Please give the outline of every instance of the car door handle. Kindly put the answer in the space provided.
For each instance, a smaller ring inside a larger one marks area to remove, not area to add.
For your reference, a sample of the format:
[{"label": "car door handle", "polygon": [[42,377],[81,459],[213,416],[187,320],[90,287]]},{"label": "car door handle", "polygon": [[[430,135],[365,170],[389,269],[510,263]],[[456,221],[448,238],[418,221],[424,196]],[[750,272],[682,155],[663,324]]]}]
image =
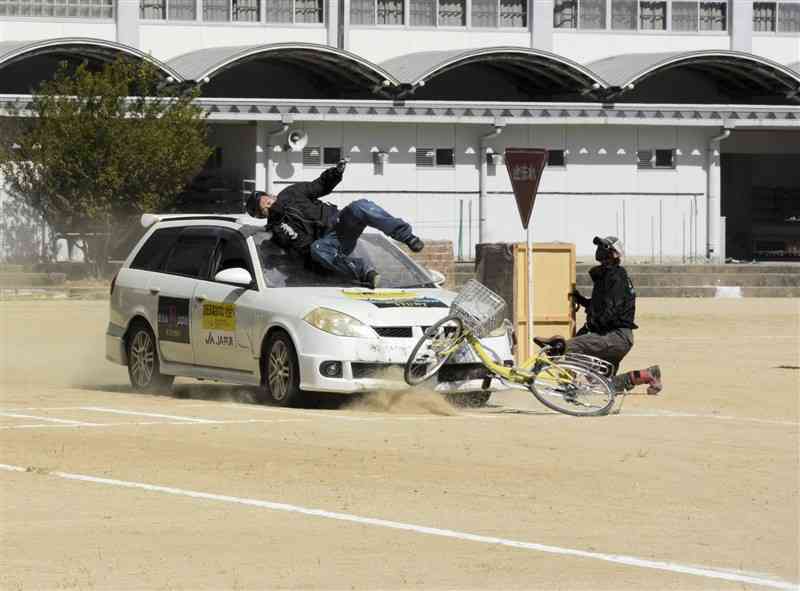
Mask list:
[{"label": "car door handle", "polygon": [[160,288],[154,287],[153,287],[149,289],[149,290],[152,295],[158,295],[160,292]]},{"label": "car door handle", "polygon": [[207,298],[207,296],[203,294],[201,294],[196,296],[196,300],[200,302],[202,302],[206,300]]}]

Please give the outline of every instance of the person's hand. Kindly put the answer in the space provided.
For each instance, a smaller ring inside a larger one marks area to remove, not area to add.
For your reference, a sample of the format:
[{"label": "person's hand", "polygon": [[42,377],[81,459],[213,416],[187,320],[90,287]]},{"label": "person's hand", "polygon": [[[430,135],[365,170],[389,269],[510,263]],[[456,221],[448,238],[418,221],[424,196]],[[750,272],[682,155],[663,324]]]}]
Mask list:
[{"label": "person's hand", "polygon": [[572,300],[574,305],[585,307],[587,306],[588,299],[583,296],[577,289],[573,289],[569,295]]},{"label": "person's hand", "polygon": [[346,158],[339,160],[336,166],[337,170],[341,173],[343,173],[349,161],[349,158]]}]

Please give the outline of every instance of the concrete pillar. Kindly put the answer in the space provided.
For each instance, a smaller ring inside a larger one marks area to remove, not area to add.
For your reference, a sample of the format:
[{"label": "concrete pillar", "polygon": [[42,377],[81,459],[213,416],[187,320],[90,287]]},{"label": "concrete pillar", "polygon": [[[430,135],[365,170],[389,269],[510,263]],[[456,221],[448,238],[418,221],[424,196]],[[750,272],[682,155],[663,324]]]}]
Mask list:
[{"label": "concrete pillar", "polygon": [[553,52],[553,16],[554,4],[553,0],[530,0],[531,6],[531,24],[530,29],[531,35],[530,48]]},{"label": "concrete pillar", "polygon": [[327,34],[327,45],[334,47],[339,47],[339,23],[340,19],[339,8],[340,0],[326,0]]},{"label": "concrete pillar", "polygon": [[139,49],[140,48],[139,29],[139,0],[117,0],[116,5],[116,41],[123,44]]},{"label": "concrete pillar", "polygon": [[747,52],[752,52],[752,32],[753,4],[752,0],[731,0],[729,5],[732,12],[730,19],[731,32],[730,39],[730,49],[733,50]]}]

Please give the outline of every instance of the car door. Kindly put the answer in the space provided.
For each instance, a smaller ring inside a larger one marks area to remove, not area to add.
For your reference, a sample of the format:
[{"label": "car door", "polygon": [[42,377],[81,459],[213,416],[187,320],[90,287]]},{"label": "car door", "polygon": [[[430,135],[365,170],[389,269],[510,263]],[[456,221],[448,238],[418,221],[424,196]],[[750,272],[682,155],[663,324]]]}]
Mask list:
[{"label": "car door", "polygon": [[177,240],[170,250],[163,265],[162,272],[154,274],[149,286],[150,295],[156,298],[157,318],[157,335],[162,359],[168,362],[188,364],[194,364],[193,337],[191,329],[191,310],[196,285],[199,279],[207,277],[212,256],[215,251],[218,239],[218,228],[191,226],[183,229]]},{"label": "car door", "polygon": [[[195,363],[199,365],[251,372],[257,371],[257,354],[252,340],[256,306],[259,295],[254,273],[254,266],[244,237],[235,230],[220,228],[219,241],[213,257],[208,279],[197,281],[194,297],[195,302],[192,311],[192,333],[197,336],[194,341]],[[245,268],[255,280],[250,287],[246,287],[218,282],[214,278],[219,271],[233,268]]]}]

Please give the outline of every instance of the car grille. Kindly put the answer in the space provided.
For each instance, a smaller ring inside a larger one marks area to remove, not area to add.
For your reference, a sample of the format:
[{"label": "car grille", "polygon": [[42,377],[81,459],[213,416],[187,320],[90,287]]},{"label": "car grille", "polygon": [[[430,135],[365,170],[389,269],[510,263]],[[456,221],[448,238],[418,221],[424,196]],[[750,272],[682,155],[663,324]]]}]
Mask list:
[{"label": "car grille", "polygon": [[379,336],[387,338],[412,338],[412,326],[381,326],[379,327],[373,327]]}]

